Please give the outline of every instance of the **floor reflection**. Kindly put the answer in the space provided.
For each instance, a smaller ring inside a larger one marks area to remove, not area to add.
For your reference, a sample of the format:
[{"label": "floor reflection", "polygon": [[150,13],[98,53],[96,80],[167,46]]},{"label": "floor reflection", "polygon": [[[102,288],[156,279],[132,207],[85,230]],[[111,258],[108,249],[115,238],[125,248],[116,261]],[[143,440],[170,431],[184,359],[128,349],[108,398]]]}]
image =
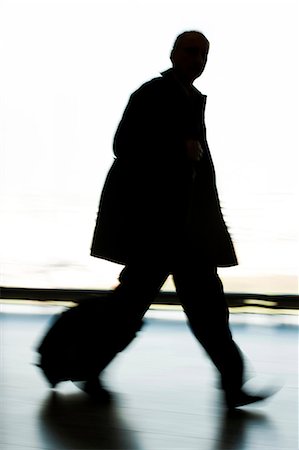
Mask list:
[{"label": "floor reflection", "polygon": [[[118,404],[117,399],[106,405],[99,405],[92,403],[83,393],[67,394],[54,392],[45,399],[39,414],[39,429],[41,440],[47,448],[55,450],[95,449],[100,450],[146,450],[153,436],[135,431],[133,426],[127,423],[124,416],[126,408]],[[261,434],[264,442],[267,435],[272,439],[275,428],[269,419],[261,411],[237,410],[235,412],[222,414],[215,416],[216,422],[214,423],[215,435],[206,446],[206,450],[239,450],[255,448],[254,443],[261,442]],[[167,445],[167,440],[174,441],[166,434],[163,439],[163,443]],[[192,448],[198,448],[194,439],[192,443]],[[184,429],[184,422],[179,425]],[[202,449],[202,444],[197,443]]]},{"label": "floor reflection", "polygon": [[108,405],[98,405],[91,402],[86,395],[80,393],[64,395],[54,391],[45,401],[41,409],[39,417],[39,429],[42,441],[49,448],[57,450],[70,449],[91,449],[138,450],[142,450],[136,439],[136,433],[129,429],[123,418],[119,413],[120,409],[115,406],[113,401]]},{"label": "floor reflection", "polygon": [[[236,411],[224,413],[220,422],[219,433],[217,437],[215,446],[212,450],[238,450],[249,449],[254,443],[258,433],[269,433],[273,432],[273,426],[267,417],[267,416],[260,412],[254,411],[237,409]],[[258,438],[256,442],[261,442]]]}]

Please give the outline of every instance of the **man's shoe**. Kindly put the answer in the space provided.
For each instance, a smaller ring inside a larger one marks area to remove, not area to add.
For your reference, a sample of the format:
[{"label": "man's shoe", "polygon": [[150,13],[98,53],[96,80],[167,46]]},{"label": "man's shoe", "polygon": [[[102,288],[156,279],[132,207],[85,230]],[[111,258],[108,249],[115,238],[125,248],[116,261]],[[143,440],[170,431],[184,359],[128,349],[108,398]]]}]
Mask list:
[{"label": "man's shoe", "polygon": [[226,394],[225,397],[226,404],[228,409],[231,410],[244,406],[252,404],[266,399],[272,394],[258,395],[252,395],[248,394],[241,390],[239,392],[233,395],[231,394]]}]

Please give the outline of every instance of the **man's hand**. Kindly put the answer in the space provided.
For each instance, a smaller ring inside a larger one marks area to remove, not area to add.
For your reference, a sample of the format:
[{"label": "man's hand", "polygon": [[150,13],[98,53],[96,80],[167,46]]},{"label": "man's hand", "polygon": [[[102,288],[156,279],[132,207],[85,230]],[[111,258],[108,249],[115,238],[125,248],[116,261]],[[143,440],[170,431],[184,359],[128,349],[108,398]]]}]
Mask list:
[{"label": "man's hand", "polygon": [[187,158],[192,161],[200,161],[202,157],[204,152],[200,143],[198,140],[194,140],[190,139],[186,141],[186,150]]}]

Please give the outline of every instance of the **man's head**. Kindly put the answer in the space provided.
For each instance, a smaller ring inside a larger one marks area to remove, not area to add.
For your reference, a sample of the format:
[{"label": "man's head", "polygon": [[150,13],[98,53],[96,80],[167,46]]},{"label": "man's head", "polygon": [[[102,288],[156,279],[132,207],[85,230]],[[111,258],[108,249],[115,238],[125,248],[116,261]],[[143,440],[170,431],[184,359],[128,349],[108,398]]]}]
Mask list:
[{"label": "man's head", "polygon": [[209,48],[209,42],[203,34],[197,31],[188,31],[179,35],[176,39],[170,56],[174,69],[182,80],[188,83],[192,83],[197,78],[201,75],[206,65]]}]

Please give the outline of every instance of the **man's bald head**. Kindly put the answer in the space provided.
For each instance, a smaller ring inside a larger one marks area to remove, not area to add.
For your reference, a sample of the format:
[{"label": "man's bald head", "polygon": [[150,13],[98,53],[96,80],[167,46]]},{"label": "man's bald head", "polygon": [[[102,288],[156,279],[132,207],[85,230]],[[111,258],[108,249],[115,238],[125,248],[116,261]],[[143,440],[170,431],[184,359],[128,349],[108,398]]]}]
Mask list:
[{"label": "man's bald head", "polygon": [[209,49],[209,42],[205,36],[201,32],[195,31],[186,31],[178,36],[175,41],[171,54],[171,59],[174,69],[182,80],[188,83],[192,83],[196,78],[200,76],[204,69],[207,61],[207,57]]},{"label": "man's bald head", "polygon": [[209,43],[208,39],[204,36],[204,34],[198,31],[186,31],[177,36],[173,46],[173,51],[177,49],[183,44],[187,41],[190,41],[197,40],[202,42],[203,46],[209,49]]}]

